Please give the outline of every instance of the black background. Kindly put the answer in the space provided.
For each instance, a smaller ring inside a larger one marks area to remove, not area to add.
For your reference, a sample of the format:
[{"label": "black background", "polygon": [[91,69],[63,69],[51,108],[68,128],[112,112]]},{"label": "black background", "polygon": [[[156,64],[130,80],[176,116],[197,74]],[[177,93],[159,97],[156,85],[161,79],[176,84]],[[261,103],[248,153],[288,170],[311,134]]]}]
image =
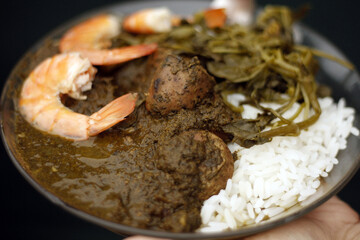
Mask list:
[{"label": "black background", "polygon": [[[121,237],[84,221],[73,216],[52,204],[32,188],[17,171],[6,154],[3,145],[0,144],[1,159],[0,164],[0,238],[6,239],[122,239]],[[1,2],[0,23],[0,56],[1,60],[0,71],[0,79],[1,89],[11,70],[19,59],[33,44],[47,33],[72,18],[89,10],[93,10],[102,6],[119,2],[111,0],[73,0],[51,1],[47,0],[19,1],[11,1]],[[299,0],[285,1],[277,1],[258,1],[259,5],[272,4],[286,4],[296,8],[305,3],[311,3],[312,9],[303,22],[325,36],[343,51],[348,58],[358,67],[360,66],[359,38],[360,34],[359,5],[356,1],[322,0],[303,1]],[[358,173],[344,189],[338,195],[360,213],[360,173]]]}]

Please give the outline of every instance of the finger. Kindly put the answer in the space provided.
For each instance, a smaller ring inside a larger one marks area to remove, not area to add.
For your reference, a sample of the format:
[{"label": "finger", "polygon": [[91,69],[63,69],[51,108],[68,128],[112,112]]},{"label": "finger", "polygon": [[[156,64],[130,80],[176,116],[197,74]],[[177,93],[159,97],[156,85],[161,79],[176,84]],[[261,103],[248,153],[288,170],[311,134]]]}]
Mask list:
[{"label": "finger", "polygon": [[309,240],[313,240],[320,239],[324,240],[331,239],[331,234],[328,234],[317,222],[307,218],[300,218],[300,219],[287,224],[253,236],[243,239],[246,240],[305,240],[303,239]]},{"label": "finger", "polygon": [[308,217],[322,221],[327,224],[334,225],[334,221],[335,222],[339,225],[346,224],[355,224],[359,219],[359,215],[347,204],[346,203],[335,196],[330,199],[324,204],[320,206],[313,211],[308,214],[307,217]]},{"label": "finger", "polygon": [[337,197],[333,197],[328,201],[312,212],[308,214],[308,217],[316,220],[327,226],[327,227],[333,234],[334,239],[347,239],[345,240],[359,239],[360,233],[360,218],[358,213],[351,208],[348,204],[341,200]]},{"label": "finger", "polygon": [[359,215],[345,203],[335,196],[322,205],[303,217],[290,223],[260,234],[246,238],[246,240],[261,240],[272,239],[283,240],[287,239],[292,240],[315,239],[356,239],[355,236],[359,236],[360,230]]}]

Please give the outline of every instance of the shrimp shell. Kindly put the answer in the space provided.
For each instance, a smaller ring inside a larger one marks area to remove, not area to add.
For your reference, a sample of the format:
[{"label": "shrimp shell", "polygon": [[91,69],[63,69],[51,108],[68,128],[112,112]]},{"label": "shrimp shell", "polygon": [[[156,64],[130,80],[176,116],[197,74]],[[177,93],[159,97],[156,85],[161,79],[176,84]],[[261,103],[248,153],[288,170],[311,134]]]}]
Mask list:
[{"label": "shrimp shell", "polygon": [[111,47],[111,39],[119,34],[121,26],[117,17],[107,14],[102,14],[89,19],[75,26],[67,31],[61,39],[59,45],[60,52],[64,53],[69,52],[80,52],[82,56],[88,58],[93,65],[110,65],[122,63],[128,61],[151,54],[157,49],[157,44],[145,44],[119,48],[107,49],[107,48]]},{"label": "shrimp shell", "polygon": [[214,0],[211,4],[212,9],[213,8],[225,8],[226,10],[226,14],[230,23],[234,24],[235,23],[246,26],[249,26],[253,21],[255,11],[256,7],[256,1],[252,0]]},{"label": "shrimp shell", "polygon": [[85,140],[111,127],[117,123],[125,119],[125,117],[132,113],[135,107],[136,98],[136,94],[127,94],[116,99],[92,115],[88,116],[74,112],[63,105],[60,99],[60,94],[67,94],[78,99],[85,99],[81,92],[90,89],[96,70],[90,63],[88,59],[81,58],[79,53],[69,53],[67,54],[59,54],[45,60],[35,68],[24,82],[21,93],[19,103],[20,112],[26,120],[33,126],[38,129],[46,132],[52,134],[75,140]]},{"label": "shrimp shell", "polygon": [[153,8],[151,9],[147,9],[141,10],[132,14],[125,18],[123,25],[124,30],[128,32],[140,34],[148,34],[164,32],[170,31],[173,23],[175,22],[172,17],[171,12],[166,8]]}]

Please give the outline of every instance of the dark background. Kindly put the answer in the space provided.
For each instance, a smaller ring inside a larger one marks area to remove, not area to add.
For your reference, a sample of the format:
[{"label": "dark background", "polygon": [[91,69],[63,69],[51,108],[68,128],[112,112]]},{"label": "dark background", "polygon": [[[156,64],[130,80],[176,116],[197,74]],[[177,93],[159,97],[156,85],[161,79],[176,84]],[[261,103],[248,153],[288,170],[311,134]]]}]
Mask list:
[{"label": "dark background", "polygon": [[[121,237],[75,217],[55,206],[33,189],[17,171],[6,154],[3,145],[0,143],[0,151],[1,155],[0,166],[1,171],[0,176],[0,238],[7,239],[121,239]],[[94,0],[73,0],[51,1],[47,0],[19,1],[13,1],[7,0],[0,5],[0,29],[1,33],[0,42],[0,62],[0,85],[1,89],[11,70],[24,53],[37,41],[46,34],[63,23],[89,10],[93,10],[102,6],[122,1],[104,0],[100,1]],[[299,0],[285,1],[277,1],[258,1],[258,5],[273,4],[286,4],[293,7],[297,7],[305,3],[311,3],[312,9],[303,22],[325,36],[343,51],[348,58],[358,67],[360,66],[359,35],[360,37],[359,4],[355,1],[351,1],[329,0],[321,0],[303,1]],[[360,196],[358,191],[360,187],[360,173],[358,173],[344,189],[338,195],[360,213]]]}]

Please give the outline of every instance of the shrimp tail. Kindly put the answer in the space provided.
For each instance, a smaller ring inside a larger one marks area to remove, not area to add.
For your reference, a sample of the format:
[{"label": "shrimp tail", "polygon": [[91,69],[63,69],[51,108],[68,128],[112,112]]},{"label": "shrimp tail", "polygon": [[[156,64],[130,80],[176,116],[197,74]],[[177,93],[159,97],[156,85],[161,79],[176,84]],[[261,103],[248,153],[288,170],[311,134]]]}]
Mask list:
[{"label": "shrimp tail", "polygon": [[145,44],[125,47],[108,50],[85,50],[81,52],[81,56],[88,58],[93,65],[110,65],[117,64],[129,61],[138,58],[152,54],[158,47],[156,43],[150,44]]},{"label": "shrimp tail", "polygon": [[101,109],[97,112],[91,115],[89,121],[88,136],[94,136],[108,129],[123,120],[130,114],[134,111],[137,98],[137,93],[129,93],[114,100]]}]

